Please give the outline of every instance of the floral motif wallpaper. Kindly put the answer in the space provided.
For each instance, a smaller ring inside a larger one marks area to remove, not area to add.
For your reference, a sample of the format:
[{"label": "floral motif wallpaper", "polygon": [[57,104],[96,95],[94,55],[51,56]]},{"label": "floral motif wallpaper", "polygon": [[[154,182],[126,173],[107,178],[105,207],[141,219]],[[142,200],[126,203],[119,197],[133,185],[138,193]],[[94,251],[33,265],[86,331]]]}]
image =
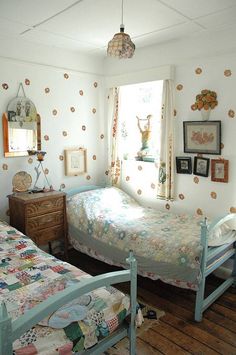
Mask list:
[{"label": "floral motif wallpaper", "polygon": [[[26,95],[34,102],[41,117],[41,130],[42,150],[46,151],[44,162],[44,170],[47,177],[54,189],[69,188],[85,184],[100,184],[105,178],[106,166],[104,160],[105,138],[104,123],[102,115],[103,109],[103,80],[102,76],[60,70],[56,68],[39,65],[34,65],[0,59],[0,103],[1,113],[5,112],[9,101],[16,96],[19,85],[22,81]],[[35,156],[29,157],[4,158],[3,151],[2,125],[0,131],[0,218],[7,219],[8,202],[7,195],[12,193],[12,178],[16,172],[25,171],[32,175],[33,184],[36,177],[34,169],[37,164]],[[87,174],[75,177],[69,177],[64,175],[64,149],[83,147],[87,149]],[[41,181],[42,186],[45,181]]]},{"label": "floral motif wallpaper", "polygon": [[[1,113],[5,112],[8,102],[16,96],[19,83],[23,83],[26,95],[33,101],[41,118],[41,129],[42,149],[47,152],[44,163],[45,174],[55,189],[71,188],[85,184],[104,184],[109,173],[107,163],[107,141],[105,95],[102,76],[62,70],[47,66],[0,59],[0,103]],[[202,119],[198,110],[192,111],[191,106],[195,99],[197,93],[205,89],[216,91],[218,104],[211,113],[210,120],[221,120],[222,125],[221,156],[203,154],[203,157],[212,159],[223,158],[229,160],[229,183],[212,182],[210,173],[208,177],[196,176],[192,174],[175,174],[175,201],[162,201],[156,199],[156,191],[158,183],[157,170],[154,163],[149,162],[123,161],[122,188],[128,192],[145,205],[172,212],[189,213],[211,216],[217,216],[231,212],[236,214],[236,152],[235,148],[236,115],[235,91],[236,83],[236,62],[234,57],[225,61],[223,57],[197,61],[176,66],[175,86],[176,90],[175,121],[175,146],[176,156],[191,156],[193,161],[195,155],[183,153],[183,121],[197,121]],[[30,173],[34,182],[36,175],[34,169],[36,165],[35,157],[4,158],[3,154],[2,133],[2,126],[0,126],[0,218],[7,219],[8,203],[7,195],[12,192],[12,178],[16,172],[23,170]],[[75,177],[64,176],[64,149],[82,147],[87,148],[87,174]]]},{"label": "floral motif wallpaper", "polygon": [[236,64],[235,59],[225,61],[223,57],[219,57],[197,62],[186,63],[182,65],[176,66],[175,71],[176,104],[175,105],[175,148],[176,156],[191,157],[193,161],[196,154],[190,154],[184,153],[183,140],[183,121],[201,121],[202,119],[200,112],[191,110],[191,106],[197,96],[195,95],[205,89],[209,89],[217,93],[217,97],[218,105],[211,111],[210,120],[220,120],[222,125],[221,152],[220,156],[215,155],[197,154],[202,157],[212,159],[223,158],[229,160],[229,183],[223,183],[211,181],[211,163],[208,177],[196,176],[193,174],[175,174],[175,197],[174,201],[162,201],[156,199],[157,171],[155,164],[147,162],[130,162],[124,161],[123,165],[122,188],[131,194],[138,200],[148,206],[173,212],[188,213],[214,217],[236,212],[236,151],[235,147],[236,119],[235,115],[236,109],[235,93],[236,81]]}]

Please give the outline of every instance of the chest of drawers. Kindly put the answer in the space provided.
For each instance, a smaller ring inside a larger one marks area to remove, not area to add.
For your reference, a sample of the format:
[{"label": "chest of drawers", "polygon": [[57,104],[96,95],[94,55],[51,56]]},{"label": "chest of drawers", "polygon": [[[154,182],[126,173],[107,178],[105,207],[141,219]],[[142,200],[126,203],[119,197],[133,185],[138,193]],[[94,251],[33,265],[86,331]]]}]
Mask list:
[{"label": "chest of drawers", "polygon": [[51,252],[51,242],[55,240],[62,240],[64,244],[64,253],[67,258],[67,229],[66,216],[65,193],[57,191],[53,191],[49,192],[32,194],[26,193],[16,193],[8,196],[9,202],[10,220],[10,224],[32,239],[38,246],[49,244],[49,252]]}]

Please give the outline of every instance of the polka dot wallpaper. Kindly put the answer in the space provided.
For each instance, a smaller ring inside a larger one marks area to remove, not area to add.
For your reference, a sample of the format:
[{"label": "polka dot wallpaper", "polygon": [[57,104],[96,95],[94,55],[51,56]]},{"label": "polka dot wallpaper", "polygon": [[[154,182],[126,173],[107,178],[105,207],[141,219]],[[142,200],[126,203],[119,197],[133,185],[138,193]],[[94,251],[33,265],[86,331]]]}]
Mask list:
[{"label": "polka dot wallpaper", "polygon": [[[74,72],[65,72],[58,69],[24,63],[10,62],[0,59],[0,103],[1,113],[5,112],[9,101],[16,96],[19,84],[21,81],[26,94],[34,103],[41,118],[41,131],[42,149],[47,152],[43,163],[45,175],[55,189],[64,188],[69,188],[85,184],[98,184],[104,180],[106,166],[104,160],[105,139],[104,122],[101,112],[103,112],[103,92],[102,77]],[[2,127],[0,131],[0,218],[6,218],[6,212],[8,208],[8,200],[6,196],[12,193],[12,178],[16,172],[25,171],[31,175],[34,184],[36,176],[34,168],[37,164],[35,156],[29,157],[4,158],[3,154]],[[64,149],[83,147],[87,149],[87,174],[75,177],[64,176]],[[43,188],[44,182],[42,178],[38,185]]]},{"label": "polka dot wallpaper", "polygon": [[235,60],[225,62],[223,58],[214,58],[214,60],[194,62],[180,66],[175,67],[175,94],[176,98],[175,107],[175,146],[176,156],[192,157],[192,165],[197,154],[190,154],[184,153],[183,140],[183,121],[202,121],[201,113],[197,110],[193,112],[190,107],[196,96],[202,90],[207,89],[217,92],[218,105],[211,111],[210,120],[220,120],[222,125],[221,146],[221,155],[214,155],[198,154],[199,157],[212,159],[223,158],[229,160],[229,183],[223,183],[211,181],[211,163],[208,177],[198,176],[191,174],[179,174],[175,173],[175,197],[174,201],[162,201],[156,199],[156,186],[158,185],[157,172],[154,164],[147,162],[124,162],[123,166],[122,187],[139,201],[148,206],[173,212],[190,213],[205,216],[215,217],[230,213],[236,213],[236,151],[235,147],[236,127],[236,118],[235,114],[236,110],[235,90],[236,84],[236,64]]},{"label": "polka dot wallpaper", "polygon": [[[103,88],[103,77],[99,76],[56,69],[52,67],[26,64],[15,61],[8,62],[0,58],[0,105],[2,113],[6,110],[8,102],[16,96],[19,84],[22,81],[27,96],[34,102],[41,117],[41,129],[42,149],[47,152],[44,163],[44,170],[48,179],[55,189],[70,188],[85,184],[104,184],[109,173],[106,161],[107,143],[107,135],[104,102],[105,92]],[[231,212],[236,214],[236,152],[235,148],[236,118],[235,114],[236,110],[235,92],[236,82],[236,62],[234,58],[225,60],[220,57],[211,60],[187,63],[175,67],[175,94],[176,98],[175,109],[175,146],[176,156],[192,157],[192,164],[195,154],[184,154],[183,143],[183,121],[197,121],[202,119],[199,110],[192,111],[190,107],[198,93],[205,89],[214,90],[217,94],[218,105],[211,111],[210,120],[221,120],[222,128],[221,147],[222,151],[220,156],[203,154],[198,156],[212,159],[223,158],[229,160],[229,183],[211,182],[211,163],[208,177],[198,176],[191,174],[175,174],[175,201],[162,201],[156,199],[156,190],[158,185],[157,170],[155,164],[147,162],[123,161],[122,188],[132,195],[139,201],[145,205],[165,211],[196,214],[201,215],[217,216]],[[0,131],[0,218],[7,218],[8,202],[6,196],[12,192],[12,178],[16,172],[23,170],[31,174],[34,183],[35,180],[35,157],[3,158],[2,133]],[[87,148],[87,173],[77,177],[64,176],[64,149],[82,147]]]}]

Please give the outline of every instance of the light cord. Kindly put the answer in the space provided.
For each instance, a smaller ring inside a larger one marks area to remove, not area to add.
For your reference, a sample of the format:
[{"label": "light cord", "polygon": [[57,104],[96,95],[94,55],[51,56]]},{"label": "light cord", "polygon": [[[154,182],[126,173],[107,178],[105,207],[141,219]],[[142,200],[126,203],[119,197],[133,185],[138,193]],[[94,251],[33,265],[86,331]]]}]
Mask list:
[{"label": "light cord", "polygon": [[123,14],[124,10],[124,1],[122,0],[122,16],[121,23],[124,27],[124,18]]}]

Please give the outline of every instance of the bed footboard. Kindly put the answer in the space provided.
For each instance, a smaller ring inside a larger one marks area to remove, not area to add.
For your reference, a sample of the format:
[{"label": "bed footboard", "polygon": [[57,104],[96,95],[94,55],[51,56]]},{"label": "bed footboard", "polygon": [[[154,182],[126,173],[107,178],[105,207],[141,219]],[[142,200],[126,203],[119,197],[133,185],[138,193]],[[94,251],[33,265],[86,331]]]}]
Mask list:
[{"label": "bed footboard", "polygon": [[[229,245],[223,245],[212,249],[208,248],[208,236],[209,232],[218,226],[232,219],[236,219],[236,214],[230,214],[225,217],[219,219],[214,223],[208,226],[206,218],[201,224],[201,243],[203,247],[202,257],[201,264],[201,274],[202,276],[196,296],[195,311],[195,321],[200,322],[202,319],[203,312],[219,297],[231,286],[236,283],[236,247],[235,243],[232,243],[233,248],[229,249]],[[206,277],[223,264],[227,259],[234,257],[234,264],[233,268],[232,275],[219,286],[206,298],[204,298]],[[208,262],[214,258],[215,256],[216,260],[213,264],[208,265]],[[219,258],[217,259],[217,255]]]},{"label": "bed footboard", "polygon": [[12,355],[13,349],[13,342],[33,326],[65,304],[80,296],[100,287],[113,285],[119,283],[126,282],[130,282],[130,306],[131,320],[128,326],[124,325],[106,339],[100,342],[91,349],[85,352],[87,354],[99,354],[116,343],[124,337],[128,335],[130,342],[130,354],[135,355],[136,334],[135,325],[136,310],[137,288],[137,263],[132,251],[126,261],[129,263],[130,267],[126,270],[108,273],[83,280],[77,284],[69,287],[62,291],[50,297],[46,300],[33,308],[23,315],[14,321],[12,321],[8,314],[4,302],[1,303],[0,308],[0,355]]}]

